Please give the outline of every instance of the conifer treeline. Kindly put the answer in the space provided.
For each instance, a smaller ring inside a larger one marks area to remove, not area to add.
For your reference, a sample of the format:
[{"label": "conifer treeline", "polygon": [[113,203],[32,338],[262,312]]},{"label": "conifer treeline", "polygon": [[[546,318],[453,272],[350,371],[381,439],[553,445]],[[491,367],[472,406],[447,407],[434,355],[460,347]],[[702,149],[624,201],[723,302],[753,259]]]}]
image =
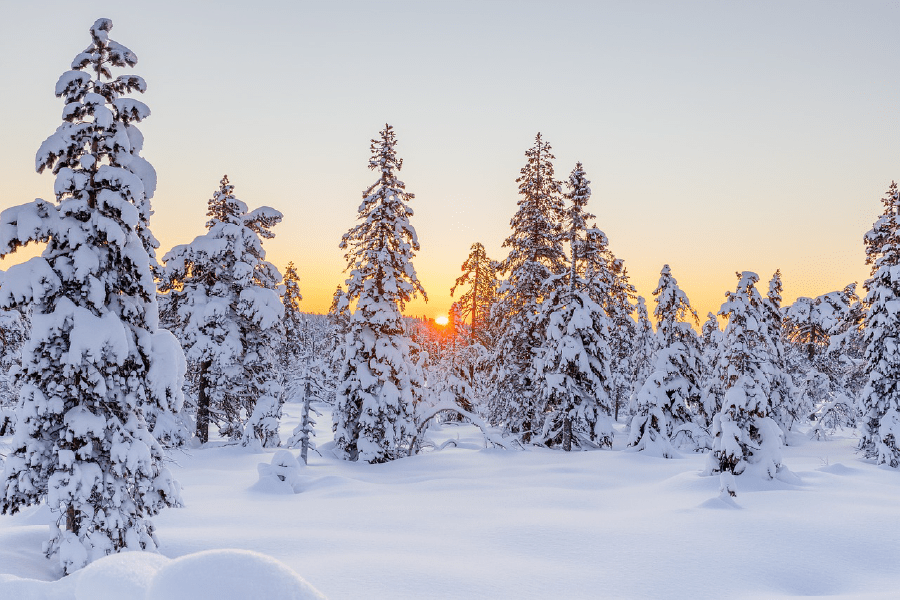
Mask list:
[{"label": "conifer treeline", "polygon": [[565,182],[556,180],[551,146],[538,134],[518,178],[519,199],[502,261],[491,260],[481,243],[475,243],[450,294],[461,291],[445,328],[401,316],[406,303],[424,291],[411,262],[420,248],[411,220],[414,196],[397,176],[402,167],[394,129],[387,124],[370,146],[375,182],[363,192],[357,222],[341,239],[348,279],[336,291],[327,317],[301,312],[300,276],[290,263],[283,276],[266,258],[262,240],[271,239],[282,214],[266,206],[251,211],[225,176],[209,201],[205,233],[156,260],[157,243],[148,225],[157,174],[140,153],[144,139],[135,125],[150,115],[149,107],[127,95],[147,88],[138,75],[112,76],[111,68],[134,67],[136,55],[108,37],[112,22],[100,18],[91,29],[91,44],[59,79],[55,94],[65,101],[64,122],[39,148],[36,168],[54,173],[56,202],[37,200],[0,214],[0,254],[7,256],[28,243],[44,244],[43,254],[3,273],[1,284],[0,436],[16,430],[2,476],[0,510],[7,514],[44,501],[59,515],[46,550],[68,573],[107,553],[157,546],[151,516],[180,502],[180,488],[164,466],[165,447],[229,442],[271,448],[282,444],[278,426],[285,401],[300,403],[301,421],[285,443],[307,460],[317,406],[332,405],[335,457],[378,464],[431,448],[426,429],[436,420],[471,423],[482,430],[487,444],[505,448],[546,447],[567,450],[612,448],[618,422],[628,428],[627,447],[670,458],[681,451],[708,452],[707,473],[720,475],[722,494],[736,494],[735,476],[749,471],[770,479],[782,471],[781,448],[803,423],[814,438],[861,423],[860,450],[879,464],[900,467],[900,343],[900,193],[893,183],[883,201],[885,210],[865,237],[867,263],[873,267],[863,302],[854,286],[782,307],[780,271],[775,273],[764,298],[755,273],[741,272],[717,315],[710,314],[697,336],[698,317],[667,264],[663,266],[654,296],[653,318],[590,212],[591,185],[583,165],[577,162]]}]

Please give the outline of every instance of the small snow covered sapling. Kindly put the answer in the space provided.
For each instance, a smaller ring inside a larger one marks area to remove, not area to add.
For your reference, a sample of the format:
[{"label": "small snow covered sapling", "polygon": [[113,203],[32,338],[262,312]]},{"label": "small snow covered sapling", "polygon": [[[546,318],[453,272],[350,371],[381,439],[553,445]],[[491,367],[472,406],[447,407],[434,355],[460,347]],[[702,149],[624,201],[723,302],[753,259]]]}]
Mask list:
[{"label": "small snow covered sapling", "polygon": [[155,550],[157,542],[151,517],[163,508],[180,504],[180,487],[165,468],[163,450],[149,428],[180,409],[184,356],[169,332],[159,329],[156,289],[151,270],[156,242],[149,228],[150,202],[156,183],[155,171],[140,155],[143,138],[135,124],[151,114],[146,105],[125,95],[146,90],[145,80],[133,74],[112,78],[111,67],[133,67],[138,60],[132,51],[109,38],[112,21],[99,18],[90,29],[91,43],[57,82],[55,94],[65,100],[64,123],[41,145],[36,158],[37,171],[53,170],[57,204],[40,200],[5,210],[0,217],[0,255],[7,256],[30,242],[47,244],[42,254],[3,273],[0,300],[2,307],[31,307],[31,331],[22,349],[17,429],[0,487],[0,510],[8,514],[44,500],[59,516],[43,549],[48,557],[56,555],[68,574],[103,556],[124,550]]}]

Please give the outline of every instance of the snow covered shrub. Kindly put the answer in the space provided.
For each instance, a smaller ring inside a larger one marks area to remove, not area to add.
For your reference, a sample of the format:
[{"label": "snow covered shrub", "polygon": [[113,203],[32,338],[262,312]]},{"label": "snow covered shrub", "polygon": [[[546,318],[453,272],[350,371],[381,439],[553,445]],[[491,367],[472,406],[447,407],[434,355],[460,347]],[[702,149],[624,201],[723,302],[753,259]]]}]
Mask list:
[{"label": "snow covered shrub", "polygon": [[1,481],[0,511],[13,514],[25,506],[45,502],[59,515],[44,551],[48,557],[56,555],[67,574],[108,553],[157,548],[151,516],[180,502],[179,487],[163,464],[164,452],[149,428],[181,408],[180,376],[185,358],[169,332],[158,329],[158,309],[151,267],[156,242],[149,230],[150,202],[156,183],[155,171],[140,155],[143,139],[135,124],[151,114],[147,106],[125,94],[147,88],[143,79],[135,75],[111,77],[110,67],[133,67],[138,60],[133,52],[109,38],[112,21],[99,18],[90,29],[91,43],[56,84],[56,95],[65,101],[64,122],[41,146],[36,157],[37,171],[53,170],[57,204],[40,200],[5,210],[0,217],[0,255],[7,256],[29,242],[46,243],[43,254],[3,273],[0,301],[2,307],[31,307],[31,332],[22,349],[17,429]]},{"label": "snow covered shrub", "polygon": [[422,398],[425,383],[419,365],[413,361],[411,342],[404,333],[402,309],[417,293],[425,294],[412,265],[412,259],[419,246],[415,231],[409,221],[413,211],[406,203],[414,197],[396,175],[403,165],[395,151],[396,140],[393,128],[387,123],[377,139],[372,141],[369,168],[379,174],[379,179],[364,192],[358,215],[359,223],[344,234],[340,247],[346,251],[347,268],[350,272],[344,302],[356,302],[343,343],[341,372],[333,416],[336,448],[344,459],[380,463],[404,456],[415,430],[412,416],[415,404]]},{"label": "snow covered shrub", "polygon": [[218,424],[222,433],[235,440],[242,439],[244,444],[259,443],[266,447],[279,446],[278,423],[281,413],[282,391],[272,367],[274,363],[273,337],[284,310],[276,288],[282,277],[273,265],[266,261],[261,239],[275,237],[271,230],[282,218],[281,213],[267,206],[249,212],[246,204],[234,196],[233,187],[225,176],[208,204],[208,231],[189,244],[176,246],[163,257],[160,291],[166,295],[167,315],[185,350],[196,385],[196,434],[202,444],[207,442],[210,423]]},{"label": "snow covered shrub", "polygon": [[302,465],[290,451],[281,449],[275,452],[270,463],[258,463],[258,471],[260,480],[258,485],[265,486],[273,483],[276,489],[283,486],[289,488],[295,493],[300,493],[302,489]]}]

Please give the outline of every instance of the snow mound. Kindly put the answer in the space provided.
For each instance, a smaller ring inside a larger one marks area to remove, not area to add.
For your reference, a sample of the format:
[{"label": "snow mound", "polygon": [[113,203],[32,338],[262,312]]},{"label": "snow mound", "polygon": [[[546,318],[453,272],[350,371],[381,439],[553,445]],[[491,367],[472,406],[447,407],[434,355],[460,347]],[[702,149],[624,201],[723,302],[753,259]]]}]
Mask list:
[{"label": "snow mound", "polygon": [[124,552],[107,556],[92,563],[81,572],[75,590],[75,600],[120,600],[124,598],[143,598],[146,590],[159,570],[170,561],[166,557],[150,552]]},{"label": "snow mound", "polygon": [[173,560],[159,570],[146,595],[146,600],[245,600],[251,598],[263,600],[322,600],[326,598],[287,566],[273,558],[254,552],[243,550],[209,550]]},{"label": "snow mound", "polygon": [[837,475],[850,475],[858,472],[859,470],[847,466],[841,463],[834,463],[819,468],[816,470]]},{"label": "snow mound", "polygon": [[710,499],[700,504],[698,508],[725,510],[730,510],[741,509],[740,505],[737,504],[734,499],[727,494],[727,492],[723,492],[719,496]]},{"label": "snow mound", "polygon": [[301,464],[292,453],[286,450],[278,450],[274,455],[270,464],[262,463],[258,464],[259,481],[251,489],[258,491],[270,493],[301,493],[302,487]]}]

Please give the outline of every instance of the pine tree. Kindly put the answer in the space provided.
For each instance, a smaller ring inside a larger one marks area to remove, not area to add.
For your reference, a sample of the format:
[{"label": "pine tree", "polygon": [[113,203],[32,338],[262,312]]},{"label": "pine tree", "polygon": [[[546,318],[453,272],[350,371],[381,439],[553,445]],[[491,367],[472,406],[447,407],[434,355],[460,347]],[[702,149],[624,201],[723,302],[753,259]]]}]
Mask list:
[{"label": "pine tree", "polygon": [[647,309],[644,297],[638,296],[635,309],[637,314],[634,329],[634,333],[628,345],[631,351],[628,359],[628,363],[632,370],[629,374],[630,389],[629,390],[628,413],[632,418],[638,412],[638,393],[653,371],[657,346],[657,339]]},{"label": "pine tree", "polygon": [[796,422],[801,421],[809,414],[808,407],[804,407],[801,398],[792,381],[788,371],[783,341],[782,289],[781,273],[779,268],[770,280],[767,298],[763,300],[763,315],[768,328],[767,339],[769,354],[768,369],[768,390],[769,402],[773,410],[772,416],[781,427],[787,441],[787,434]]},{"label": "pine tree", "polygon": [[415,431],[412,415],[415,404],[422,398],[424,382],[419,366],[413,362],[411,342],[405,335],[401,311],[418,292],[427,298],[412,263],[414,252],[420,250],[416,232],[408,220],[414,213],[407,203],[415,197],[396,176],[403,164],[395,152],[396,139],[393,128],[386,124],[376,140],[372,140],[369,169],[379,173],[379,179],[364,192],[357,224],[343,236],[340,246],[344,251],[350,275],[346,282],[346,300],[356,303],[344,342],[343,361],[334,414],[335,445],[345,459],[379,463],[399,458]]},{"label": "pine tree", "polygon": [[143,79],[133,74],[112,78],[111,67],[133,67],[138,60],[133,52],[109,38],[112,21],[99,18],[90,29],[91,43],[57,82],[55,94],[65,100],[64,122],[41,146],[35,159],[38,172],[50,169],[56,176],[56,204],[40,200],[9,209],[0,214],[0,255],[7,256],[30,242],[47,244],[41,256],[10,268],[3,277],[0,299],[2,307],[31,307],[31,330],[22,352],[17,429],[4,471],[0,512],[12,514],[26,506],[44,502],[59,515],[44,550],[48,557],[56,555],[67,574],[104,555],[125,550],[153,550],[158,546],[151,518],[163,508],[180,504],[180,489],[163,464],[163,450],[150,431],[145,416],[165,416],[181,408],[180,376],[185,361],[173,336],[158,327],[156,292],[151,270],[154,241],[149,229],[150,201],[155,184],[155,171],[140,155],[143,137],[135,125],[151,114],[146,105],[125,95],[147,88]]},{"label": "pine tree", "polygon": [[552,276],[551,280],[560,283],[547,285],[549,296],[541,305],[546,314],[541,320],[547,323],[545,340],[536,353],[534,370],[536,374],[538,397],[540,401],[538,413],[543,419],[540,435],[532,441],[552,446],[559,445],[566,451],[571,451],[573,440],[584,439],[602,446],[612,446],[613,432],[611,421],[612,408],[608,389],[611,355],[608,339],[610,323],[601,306],[592,299],[588,289],[603,283],[579,277],[580,252],[585,252],[586,220],[593,217],[584,210],[592,192],[581,163],[577,163],[569,177],[567,198],[571,203],[566,212],[569,243],[572,254],[568,274]]},{"label": "pine tree", "polygon": [[865,282],[867,311],[864,332],[867,382],[861,394],[861,402],[864,413],[860,448],[868,458],[874,458],[877,464],[887,464],[893,467],[900,467],[900,338],[900,312],[896,308],[900,299],[900,277],[896,276],[900,268],[900,189],[893,181],[882,202],[884,206],[883,212],[865,236],[867,264],[871,265],[871,277]]},{"label": "pine tree", "polygon": [[724,368],[723,341],[723,333],[720,329],[716,315],[710,312],[707,319],[702,328],[701,344],[702,354],[702,406],[698,414],[704,427],[708,429],[712,424],[713,418],[721,409],[725,392],[725,382],[726,376]]},{"label": "pine tree", "polygon": [[451,298],[459,286],[468,284],[470,288],[461,295],[456,305],[461,317],[470,319],[470,343],[477,341],[485,346],[489,346],[489,338],[487,329],[491,308],[495,300],[497,291],[496,263],[487,257],[484,247],[481,243],[474,243],[469,255],[461,268],[463,274],[457,278],[455,283],[451,290]]},{"label": "pine tree", "polygon": [[300,448],[300,458],[304,464],[308,463],[309,448],[316,449],[312,439],[316,422],[310,413],[318,414],[311,405],[313,399],[326,400],[333,389],[328,382],[328,362],[326,349],[329,343],[328,335],[320,335],[320,328],[314,328],[312,315],[304,315],[301,310],[302,297],[299,286],[299,278],[294,263],[290,262],[286,268],[282,288],[282,302],[284,306],[284,315],[282,319],[279,359],[282,373],[281,381],[286,399],[300,403],[300,420],[286,443],[287,448]]},{"label": "pine tree", "polygon": [[538,133],[533,148],[526,151],[526,165],[520,170],[518,210],[510,222],[512,232],[502,246],[510,249],[507,258],[500,264],[499,273],[509,275],[500,287],[492,313],[492,320],[500,338],[495,342],[493,359],[497,389],[489,408],[490,420],[510,432],[520,434],[526,442],[543,428],[543,417],[537,413],[539,401],[536,393],[533,366],[534,350],[542,346],[547,324],[540,322],[542,300],[548,296],[547,284],[552,281],[551,276],[563,273],[566,266],[562,228],[564,209],[558,182],[554,178],[551,148]]},{"label": "pine tree", "polygon": [[174,321],[171,326],[181,340],[196,380],[196,435],[201,443],[207,443],[210,423],[218,424],[221,433],[235,440],[242,439],[244,444],[260,443],[266,447],[279,446],[278,421],[281,412],[282,390],[272,369],[277,328],[285,310],[275,288],[282,278],[275,266],[266,261],[261,239],[274,237],[271,228],[282,220],[281,213],[267,206],[249,212],[245,203],[234,196],[234,187],[225,176],[208,204],[207,232],[188,244],[177,246],[165,255],[160,291],[168,295],[168,309]]},{"label": "pine tree", "polygon": [[[579,270],[590,283],[587,289],[591,299],[602,307],[610,321],[609,343],[611,356],[610,361],[610,378],[608,386],[614,413],[614,420],[618,420],[620,408],[627,406],[631,397],[634,378],[633,372],[640,361],[640,354],[635,342],[639,338],[638,325],[633,317],[635,306],[631,303],[636,297],[636,291],[630,281],[623,261],[615,257],[609,248],[608,237],[595,225],[586,229],[579,251]],[[654,333],[650,327],[650,337]],[[650,353],[645,357],[650,360]]]},{"label": "pine tree", "polygon": [[668,264],[663,266],[657,288],[653,292],[656,302],[654,314],[657,321],[656,336],[656,355],[653,370],[637,394],[637,415],[632,419],[629,445],[639,450],[648,450],[668,458],[674,456],[670,442],[678,433],[679,443],[698,448],[698,428],[693,427],[693,414],[699,411],[701,404],[700,380],[701,376],[700,350],[698,340],[689,322],[685,320],[689,318],[698,324],[697,315],[672,274]]},{"label": "pine tree", "polygon": [[17,403],[19,387],[15,380],[15,373],[19,370],[21,363],[21,348],[27,336],[27,320],[19,310],[0,310],[0,357],[0,437],[13,433],[15,420],[14,409]]},{"label": "pine tree", "polygon": [[751,467],[762,477],[771,479],[783,468],[781,462],[782,430],[771,417],[773,411],[767,396],[768,366],[771,359],[768,327],[764,315],[763,301],[755,286],[759,276],[751,272],[737,273],[739,281],[735,292],[728,292],[718,315],[728,319],[723,342],[723,366],[726,389],[721,410],[713,419],[712,433],[714,437],[707,468],[709,474],[720,473],[721,493],[736,496],[734,476],[742,474]]}]

